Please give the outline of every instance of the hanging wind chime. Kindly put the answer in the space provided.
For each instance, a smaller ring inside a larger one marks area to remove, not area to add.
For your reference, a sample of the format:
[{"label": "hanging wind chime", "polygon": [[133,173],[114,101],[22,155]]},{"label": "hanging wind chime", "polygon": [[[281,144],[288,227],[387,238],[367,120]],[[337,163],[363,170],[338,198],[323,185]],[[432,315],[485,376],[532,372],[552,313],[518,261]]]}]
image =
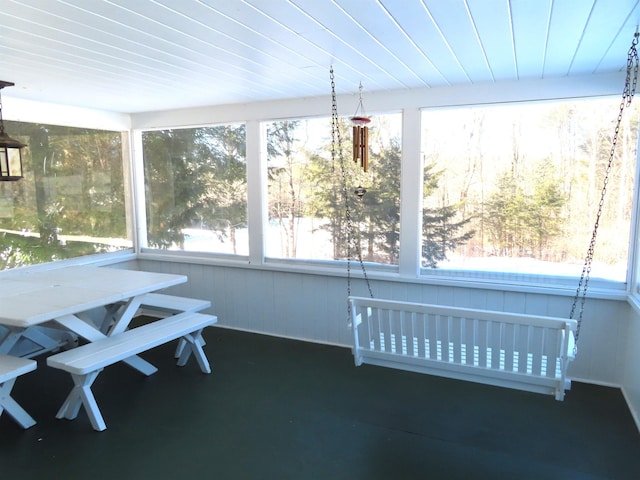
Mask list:
[{"label": "hanging wind chime", "polygon": [[[346,231],[347,238],[346,242],[347,254],[346,264],[347,268],[347,297],[351,296],[351,270],[352,254],[355,250],[370,297],[374,297],[372,289],[365,266],[360,248],[353,248],[360,243],[356,239],[357,231],[352,218],[351,202],[349,200],[347,180],[347,171],[342,149],[342,139],[339,126],[339,118],[337,104],[337,97],[335,87],[335,79],[332,65],[330,69],[332,107],[331,124],[331,155],[334,166],[338,159],[341,173],[341,184],[345,209]],[[363,187],[359,186],[354,193],[361,199],[366,191]],[[349,323],[351,320],[351,304],[347,301],[347,317]],[[360,96],[360,109],[362,106],[362,96]],[[370,119],[366,117],[364,124],[368,123]]]},{"label": "hanging wind chime", "polygon": [[[350,119],[352,123],[353,137],[353,161],[361,167],[364,172],[368,172],[368,150],[368,129],[367,125],[370,123],[371,119],[365,114],[363,104],[363,87],[361,82],[359,88],[359,102],[355,114]],[[364,187],[360,186],[353,192],[361,199],[367,191]]]}]

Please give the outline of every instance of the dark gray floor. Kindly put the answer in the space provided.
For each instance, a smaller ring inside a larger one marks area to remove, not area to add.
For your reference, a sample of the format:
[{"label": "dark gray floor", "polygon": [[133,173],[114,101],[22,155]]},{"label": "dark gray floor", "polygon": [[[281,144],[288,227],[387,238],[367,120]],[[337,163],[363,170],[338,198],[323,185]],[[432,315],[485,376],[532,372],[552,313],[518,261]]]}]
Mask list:
[{"label": "dark gray floor", "polygon": [[100,375],[93,389],[109,428],[101,434],[92,430],[84,412],[75,421],[55,420],[54,415],[72,384],[66,373],[44,367],[18,379],[13,395],[39,422],[25,432],[4,415],[0,419],[0,479],[87,479],[368,479],[640,479],[640,436],[619,390],[576,383],[563,403],[545,396],[369,366],[355,367],[349,350],[214,328],[207,331],[205,348],[214,369],[211,375],[202,375],[194,363],[179,369],[172,362],[173,345],[162,346],[144,355],[161,369],[149,379],[121,364],[109,368]]}]

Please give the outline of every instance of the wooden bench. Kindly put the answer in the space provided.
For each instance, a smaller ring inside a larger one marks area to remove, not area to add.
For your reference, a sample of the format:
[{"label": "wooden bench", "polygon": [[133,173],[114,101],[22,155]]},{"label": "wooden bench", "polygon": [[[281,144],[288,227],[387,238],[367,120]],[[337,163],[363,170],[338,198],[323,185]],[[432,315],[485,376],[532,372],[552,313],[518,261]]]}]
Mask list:
[{"label": "wooden bench", "polygon": [[0,415],[5,411],[10,416],[20,425],[25,429],[29,428],[36,423],[34,419],[10,396],[13,387],[18,376],[32,371],[36,369],[37,365],[36,361],[19,357],[4,355],[0,355]]},{"label": "wooden bench", "polygon": [[[157,293],[148,293],[137,298],[140,304],[136,313],[137,316],[144,315],[160,318],[178,313],[187,312],[199,312],[211,306],[211,302],[207,300],[197,299]],[[116,316],[122,307],[126,306],[128,302],[119,302],[108,306],[105,313],[104,317],[100,323],[100,329],[103,333],[107,333],[113,322],[114,316]]]},{"label": "wooden bench", "polygon": [[140,314],[161,317],[180,312],[198,312],[210,307],[212,302],[205,300],[197,299],[186,297],[182,297],[157,293],[148,293],[142,297],[141,305],[138,311]]},{"label": "wooden bench", "polygon": [[[148,293],[142,297],[141,304],[136,314],[161,318],[171,315],[183,312],[199,312],[211,306],[211,302],[208,300],[196,299],[188,297],[181,297],[172,295],[156,293]],[[176,348],[175,358],[178,358],[185,346],[185,340],[181,339]]]},{"label": "wooden bench", "polygon": [[571,386],[566,370],[574,355],[576,321],[569,319],[483,310],[355,297],[349,298],[354,337],[353,353],[356,366],[365,363],[540,393],[551,394],[558,400],[563,400],[565,392]]},{"label": "wooden bench", "polygon": [[177,365],[184,366],[193,353],[203,373],[211,373],[210,366],[202,348],[204,342],[201,333],[204,328],[217,323],[217,316],[191,312],[186,312],[175,315],[166,317],[106,338],[48,357],[46,362],[49,366],[67,371],[73,378],[74,386],[56,416],[60,418],[73,419],[77,417],[80,407],[84,406],[94,429],[100,431],[105,430],[106,426],[91,390],[91,386],[103,368],[160,345],[179,338],[185,342],[178,358]]}]

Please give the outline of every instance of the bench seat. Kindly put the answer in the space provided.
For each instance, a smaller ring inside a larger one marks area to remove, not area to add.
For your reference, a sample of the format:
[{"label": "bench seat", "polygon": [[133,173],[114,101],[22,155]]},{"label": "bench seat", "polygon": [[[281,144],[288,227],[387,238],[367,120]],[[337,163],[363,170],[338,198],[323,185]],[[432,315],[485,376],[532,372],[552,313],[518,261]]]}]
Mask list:
[{"label": "bench seat", "polygon": [[[187,312],[199,312],[212,306],[209,300],[198,299],[187,297],[183,297],[152,292],[136,297],[136,301],[139,303],[135,316],[148,316],[160,318],[178,313]],[[114,317],[119,315],[128,302],[123,301],[107,306],[103,319],[99,321],[100,330],[104,333],[108,333],[114,321]]]},{"label": "bench seat", "polygon": [[[151,292],[142,296],[140,307],[138,308],[137,315],[141,315],[160,318],[183,312],[199,312],[212,306],[210,300],[205,300]],[[178,358],[185,345],[185,341],[181,339],[176,348],[176,358]]]},{"label": "bench seat", "polygon": [[18,376],[28,373],[36,369],[37,365],[36,361],[18,357],[6,355],[0,355],[0,415],[5,411],[9,415],[19,424],[25,429],[29,428],[36,423],[34,419],[10,396],[13,387]]},{"label": "bench seat", "polygon": [[166,316],[173,313],[180,312],[199,312],[211,306],[211,302],[207,300],[197,299],[157,293],[149,293],[142,296],[141,305],[137,313],[152,316]]},{"label": "bench seat", "polygon": [[185,312],[166,317],[124,332],[47,357],[47,364],[51,367],[67,371],[72,375],[74,387],[57,414],[57,418],[73,419],[77,416],[80,406],[84,406],[94,429],[100,431],[107,428],[98,408],[90,388],[98,374],[105,367],[163,344],[179,338],[185,342],[177,361],[178,366],[184,366],[193,353],[203,373],[211,373],[210,366],[202,348],[203,342],[201,334],[203,328],[217,323],[217,316],[191,312]]}]

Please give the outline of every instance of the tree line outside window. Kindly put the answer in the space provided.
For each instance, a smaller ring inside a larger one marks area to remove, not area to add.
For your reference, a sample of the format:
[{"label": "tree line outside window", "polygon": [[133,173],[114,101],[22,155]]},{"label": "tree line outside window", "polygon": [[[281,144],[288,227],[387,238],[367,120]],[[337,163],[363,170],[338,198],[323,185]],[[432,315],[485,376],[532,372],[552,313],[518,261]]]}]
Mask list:
[{"label": "tree line outside window", "polygon": [[[592,229],[619,103],[615,98],[427,110],[422,115],[423,204],[421,261],[424,271],[493,271],[578,276]],[[366,173],[351,161],[351,133],[348,119],[340,119],[336,143],[332,141],[329,117],[266,122],[268,223],[265,227],[267,258],[329,262],[359,256],[370,264],[397,265],[400,233],[401,114],[374,114],[370,126],[370,170]],[[30,146],[25,152],[25,180],[0,183],[0,263],[6,268],[132,247],[127,230],[121,133],[6,121],[8,131]],[[248,256],[246,131],[244,123],[142,132],[148,243],[150,248]],[[623,281],[627,262],[635,176],[638,110],[634,105],[624,117],[600,227],[593,275]],[[360,185],[368,191],[361,199],[352,192]],[[356,250],[347,248],[347,237],[352,236]],[[351,232],[345,215],[350,212]]]},{"label": "tree line outside window", "polygon": [[[481,107],[425,110],[423,114],[423,159],[422,265],[427,273],[432,269],[517,272],[578,276],[589,241],[619,103],[614,98]],[[401,114],[374,115],[370,128],[370,171],[366,173],[351,161],[350,125],[347,119],[340,119],[340,144],[332,144],[330,118],[290,119],[266,123],[267,141],[268,223],[266,230],[266,257],[278,259],[332,261],[360,255],[364,261],[395,266],[398,262],[400,218]],[[174,163],[162,180],[148,184],[147,190],[172,191],[166,184],[172,178],[189,178],[183,190],[173,190],[171,208],[152,208],[158,201],[147,199],[150,218],[166,216],[159,223],[149,222],[151,244],[162,248],[248,254],[246,215],[246,169],[243,146],[244,125],[230,125],[221,127],[153,132],[145,132],[145,145],[161,141],[170,149],[152,158],[145,149],[148,183],[158,157]],[[625,116],[609,186],[594,265],[594,275],[623,282],[625,275],[636,163],[637,109]],[[347,250],[347,207],[350,213],[356,249]],[[187,135],[187,150],[175,143],[175,135]],[[368,191],[360,200],[352,193],[360,185]],[[212,223],[213,211],[224,216]],[[197,180],[192,171],[204,169]],[[181,197],[184,209],[174,203]]]},{"label": "tree line outside window", "polygon": [[[619,110],[619,99],[608,98],[460,108],[424,110],[422,118],[422,148],[425,164],[441,174],[435,194],[425,198],[425,209],[456,204],[457,218],[467,220],[467,228],[474,233],[467,241],[450,250],[438,266],[442,269],[541,274],[579,277],[591,237]],[[591,277],[625,282],[626,276],[637,153],[638,105],[633,104],[623,117],[599,226]]]},{"label": "tree line outside window", "polygon": [[128,143],[121,132],[9,121],[5,121],[5,128],[15,138],[29,145],[23,151],[23,179],[13,182],[0,182],[0,270],[99,253],[106,253],[133,247],[127,228],[123,166],[123,146]]}]

